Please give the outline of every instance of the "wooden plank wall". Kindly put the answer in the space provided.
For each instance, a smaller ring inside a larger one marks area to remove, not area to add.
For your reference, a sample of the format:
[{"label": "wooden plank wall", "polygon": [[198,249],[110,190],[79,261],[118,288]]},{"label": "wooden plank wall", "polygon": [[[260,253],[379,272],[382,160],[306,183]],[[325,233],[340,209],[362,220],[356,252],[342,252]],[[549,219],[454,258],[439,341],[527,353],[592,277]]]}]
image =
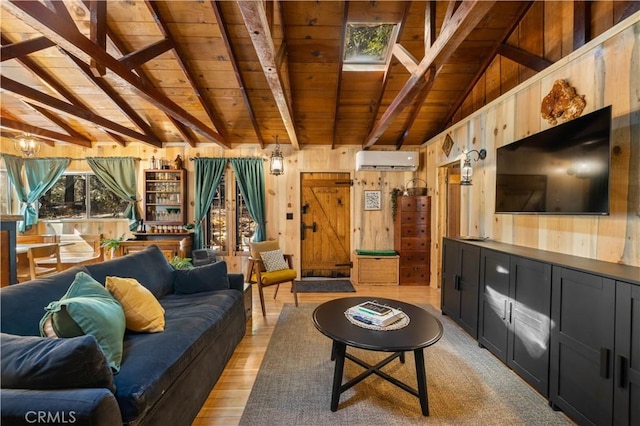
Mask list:
[{"label": "wooden plank wall", "polygon": [[[277,177],[268,174],[269,162],[265,161],[267,221],[267,239],[279,239],[284,251],[294,254],[295,267],[299,269],[300,209],[300,172],[348,172],[353,180],[351,195],[351,249],[393,249],[393,223],[391,215],[391,189],[404,187],[406,182],[415,177],[426,178],[426,172],[423,166],[426,160],[425,154],[421,154],[421,168],[416,172],[355,172],[355,156],[360,146],[343,147],[331,150],[328,146],[305,147],[302,151],[294,151],[286,144],[283,148],[285,159],[285,174]],[[224,150],[212,144],[194,148],[187,146],[174,146],[161,149],[134,142],[125,147],[112,143],[103,142],[95,144],[93,149],[58,143],[56,148],[44,145],[37,157],[60,156],[81,159],[92,156],[129,156],[140,158],[137,180],[139,196],[142,197],[143,170],[148,168],[150,156],[172,160],[178,155],[182,156],[187,173],[189,198],[190,202],[187,216],[191,222],[194,216],[194,163],[188,159],[195,156],[208,157],[261,157],[267,160],[275,146],[269,145],[263,151],[256,145]],[[364,190],[382,190],[382,208],[378,211],[363,211]],[[245,272],[246,256],[233,254],[226,257],[230,271]],[[71,161],[68,171],[90,171],[85,160]],[[1,152],[15,153],[11,140],[2,137]],[[100,228],[105,235],[119,235],[106,224]],[[286,212],[294,213],[294,220],[286,220]],[[420,147],[413,147],[417,152]]]},{"label": "wooden plank wall", "polygon": [[[473,185],[462,190],[461,233],[487,236],[498,241],[640,267],[640,96],[640,11],[615,27],[606,31],[578,50],[569,54],[545,70],[507,92],[437,136],[426,142],[428,186],[433,193],[440,194],[442,185],[438,179],[438,168],[450,163],[465,149],[487,149],[488,155],[484,162],[475,163]],[[565,79],[587,98],[583,115],[611,104],[613,111],[611,173],[611,212],[609,216],[551,216],[494,214],[495,190],[495,160],[497,148],[550,127],[540,114],[541,99],[550,91],[555,79]],[[473,97],[483,93],[494,95],[497,83],[509,85],[515,69],[509,68],[504,78],[495,76],[484,80],[485,89],[476,89],[464,105],[473,103]],[[444,232],[439,221],[434,218],[433,229],[434,236],[432,262],[439,262],[441,254],[439,241]],[[448,158],[440,148],[447,133],[453,138],[455,145]],[[566,41],[558,33],[556,49],[564,48]],[[432,283],[439,283],[439,270],[432,273]],[[442,206],[435,205],[434,210],[442,212]],[[442,202],[438,195],[433,201]],[[554,7],[567,7],[557,3]],[[554,38],[546,35],[545,40]],[[499,66],[504,71],[502,61]]]}]

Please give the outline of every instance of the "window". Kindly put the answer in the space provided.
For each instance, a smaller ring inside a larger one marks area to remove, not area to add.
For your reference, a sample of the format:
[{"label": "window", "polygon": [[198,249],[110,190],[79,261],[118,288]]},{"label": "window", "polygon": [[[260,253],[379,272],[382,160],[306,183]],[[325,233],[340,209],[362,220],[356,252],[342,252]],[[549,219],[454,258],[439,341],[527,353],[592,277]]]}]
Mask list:
[{"label": "window", "polygon": [[39,218],[44,219],[95,218],[122,218],[128,203],[121,199],[108,189],[92,174],[84,173],[82,174],[65,174],[55,183],[53,187],[39,199]]},{"label": "window", "polygon": [[344,59],[343,57],[344,64],[343,69],[349,71],[380,71],[384,70],[390,56],[391,51],[390,46],[395,42],[397,27],[395,24],[366,23],[348,23],[345,40]]},{"label": "window", "polygon": [[[249,242],[255,233],[256,225],[248,211],[246,204],[234,179],[227,179],[233,173],[229,170],[221,181],[208,212],[206,224],[208,247],[222,254],[229,254],[229,241],[233,242],[232,248],[237,252],[249,252]],[[229,210],[227,206],[233,206]]]}]

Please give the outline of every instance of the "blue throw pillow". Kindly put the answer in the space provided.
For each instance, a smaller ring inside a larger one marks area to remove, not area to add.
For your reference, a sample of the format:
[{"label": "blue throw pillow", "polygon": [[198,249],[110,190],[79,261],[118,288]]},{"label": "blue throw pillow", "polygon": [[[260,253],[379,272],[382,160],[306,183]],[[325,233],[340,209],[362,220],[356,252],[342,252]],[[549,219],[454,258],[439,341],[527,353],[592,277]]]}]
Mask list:
[{"label": "blue throw pillow", "polygon": [[95,336],[104,353],[109,365],[115,372],[119,372],[123,350],[123,341],[126,324],[125,314],[122,307],[109,291],[85,272],[79,272],[67,292],[59,301],[51,302],[45,309],[46,313],[40,322],[41,335],[46,337],[45,325],[50,317],[55,333],[59,337],[74,337],[82,333]]},{"label": "blue throw pillow", "polygon": [[215,263],[201,266],[185,270],[175,270],[173,273],[173,284],[175,294],[189,294],[226,289],[229,289],[229,282],[227,272],[227,264],[223,261]]},{"label": "blue throw pillow", "polygon": [[109,261],[86,265],[86,267],[92,277],[101,283],[106,283],[106,276],[116,276],[126,278],[134,278],[154,295],[158,299],[165,295],[172,293],[172,274],[173,268],[167,260],[161,250],[156,245],[151,245],[143,250],[114,259]]},{"label": "blue throw pillow", "polygon": [[112,372],[101,349],[95,337],[89,335],[65,339],[44,338],[32,336],[19,336],[4,333],[0,335],[0,344],[2,356],[0,360],[1,382],[2,388],[43,390],[81,388],[107,388],[115,392]]}]

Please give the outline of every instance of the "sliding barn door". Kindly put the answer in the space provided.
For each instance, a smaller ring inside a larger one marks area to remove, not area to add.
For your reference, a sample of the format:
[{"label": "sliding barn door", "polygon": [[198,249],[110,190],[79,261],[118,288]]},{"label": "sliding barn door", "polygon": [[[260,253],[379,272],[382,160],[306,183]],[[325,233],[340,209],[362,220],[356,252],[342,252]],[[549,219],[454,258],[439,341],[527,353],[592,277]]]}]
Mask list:
[{"label": "sliding barn door", "polygon": [[350,197],[351,183],[349,173],[301,173],[301,180],[301,276],[306,277],[350,277]]}]

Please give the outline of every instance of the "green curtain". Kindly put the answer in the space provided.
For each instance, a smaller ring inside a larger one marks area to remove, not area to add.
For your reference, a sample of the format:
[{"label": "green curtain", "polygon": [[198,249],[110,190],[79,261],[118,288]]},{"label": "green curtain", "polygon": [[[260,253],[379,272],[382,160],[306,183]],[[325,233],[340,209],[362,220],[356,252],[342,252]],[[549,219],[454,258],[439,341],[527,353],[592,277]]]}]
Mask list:
[{"label": "green curtain", "polygon": [[230,161],[234,171],[239,188],[252,218],[257,226],[252,241],[256,242],[265,241],[266,237],[266,220],[265,197],[265,186],[263,166],[263,160],[259,158],[232,158]]},{"label": "green curtain", "polygon": [[204,232],[202,225],[222,178],[227,162],[227,158],[206,158],[194,157],[195,167],[195,219],[194,240],[193,249],[200,249],[205,247],[204,240]]},{"label": "green curtain", "polygon": [[138,204],[136,179],[135,160],[131,157],[88,157],[86,159],[90,167],[97,177],[106,187],[123,200],[129,202],[124,212],[124,217],[129,218],[130,230],[136,230],[140,222],[141,217]]},{"label": "green curtain", "polygon": [[[19,213],[25,218],[17,223],[19,231],[23,232],[38,223],[38,212],[34,205],[57,181],[67,168],[70,162],[70,158],[22,158],[9,155],[3,155],[7,169],[9,177],[15,188],[21,205]],[[22,180],[21,171],[23,165],[26,178],[26,183]]]}]

